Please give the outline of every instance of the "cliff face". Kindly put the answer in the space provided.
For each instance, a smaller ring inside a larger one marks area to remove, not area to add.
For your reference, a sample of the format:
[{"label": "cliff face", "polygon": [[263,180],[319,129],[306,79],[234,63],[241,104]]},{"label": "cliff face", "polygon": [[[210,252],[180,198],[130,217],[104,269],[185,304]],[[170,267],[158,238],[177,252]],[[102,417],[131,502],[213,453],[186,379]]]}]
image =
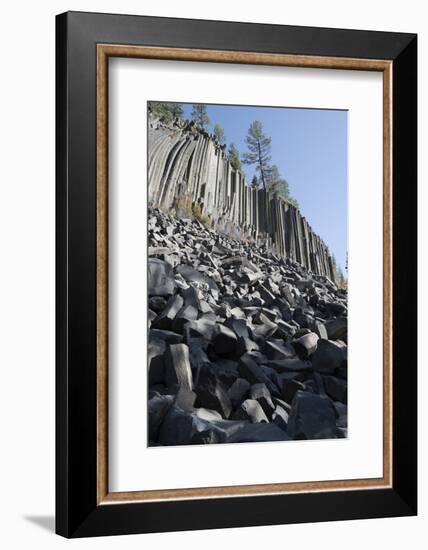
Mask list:
[{"label": "cliff face", "polygon": [[149,114],[148,143],[148,161],[149,205],[169,211],[177,206],[177,198],[189,201],[203,217],[209,218],[214,229],[233,231],[234,228],[243,238],[252,239],[257,243],[266,241],[283,257],[298,263],[314,274],[326,276],[334,282],[334,269],[331,256],[324,242],[313,231],[299,210],[284,200],[271,193],[249,187],[242,173],[233,169],[223,149],[210,134],[199,130],[186,121],[176,121],[168,126]]}]

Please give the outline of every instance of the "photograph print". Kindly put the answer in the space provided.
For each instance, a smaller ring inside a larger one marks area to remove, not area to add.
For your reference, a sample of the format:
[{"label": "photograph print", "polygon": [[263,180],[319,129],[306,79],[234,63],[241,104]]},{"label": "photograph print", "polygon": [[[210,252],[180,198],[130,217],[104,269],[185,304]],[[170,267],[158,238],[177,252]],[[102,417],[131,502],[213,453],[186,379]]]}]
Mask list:
[{"label": "photograph print", "polygon": [[147,103],[148,263],[148,377],[148,446],[170,446],[347,438],[347,344],[348,285],[347,214],[347,111],[339,110],[151,101]]}]

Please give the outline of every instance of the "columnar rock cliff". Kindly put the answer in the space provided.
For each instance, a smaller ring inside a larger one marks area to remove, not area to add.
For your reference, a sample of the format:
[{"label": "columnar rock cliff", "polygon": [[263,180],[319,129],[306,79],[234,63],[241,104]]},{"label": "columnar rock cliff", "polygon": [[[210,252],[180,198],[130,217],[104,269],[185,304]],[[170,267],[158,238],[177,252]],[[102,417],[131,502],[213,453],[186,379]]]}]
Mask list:
[{"label": "columnar rock cliff", "polygon": [[233,169],[223,148],[212,135],[198,129],[191,123],[179,120],[167,125],[149,114],[148,143],[148,162],[149,200],[150,206],[168,210],[175,209],[180,198],[189,201],[202,217],[209,220],[214,229],[231,231],[235,228],[245,240],[252,239],[256,243],[266,242],[282,257],[296,262],[312,273],[325,276],[334,281],[334,267],[327,246],[313,231],[299,210],[285,200],[262,189],[256,190],[248,185],[242,172]]}]

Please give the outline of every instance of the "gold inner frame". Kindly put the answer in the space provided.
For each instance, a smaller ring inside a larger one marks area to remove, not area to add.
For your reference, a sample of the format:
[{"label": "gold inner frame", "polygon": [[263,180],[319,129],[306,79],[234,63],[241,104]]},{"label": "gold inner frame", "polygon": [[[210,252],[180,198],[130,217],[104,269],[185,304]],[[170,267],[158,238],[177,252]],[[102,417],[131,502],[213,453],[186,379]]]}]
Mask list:
[{"label": "gold inner frame", "polygon": [[[385,488],[392,486],[392,421],[393,417],[392,390],[392,61],[295,55],[157,47],[98,44],[97,49],[97,296],[97,504],[102,505],[111,503],[152,501],[156,500],[227,497],[303,492]],[[121,57],[281,66],[376,71],[383,73],[383,476],[379,478],[263,484],[232,486],[121,492],[109,492],[108,485],[108,61],[109,57]]]}]

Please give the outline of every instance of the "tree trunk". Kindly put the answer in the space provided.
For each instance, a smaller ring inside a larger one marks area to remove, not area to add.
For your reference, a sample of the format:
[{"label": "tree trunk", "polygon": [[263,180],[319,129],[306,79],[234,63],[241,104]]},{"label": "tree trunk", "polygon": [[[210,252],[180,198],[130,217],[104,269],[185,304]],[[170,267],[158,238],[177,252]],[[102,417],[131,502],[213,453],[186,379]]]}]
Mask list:
[{"label": "tree trunk", "polygon": [[263,166],[261,155],[260,141],[257,142],[259,154],[259,162],[261,177],[263,185],[263,187],[266,191],[266,184],[264,175]]}]

